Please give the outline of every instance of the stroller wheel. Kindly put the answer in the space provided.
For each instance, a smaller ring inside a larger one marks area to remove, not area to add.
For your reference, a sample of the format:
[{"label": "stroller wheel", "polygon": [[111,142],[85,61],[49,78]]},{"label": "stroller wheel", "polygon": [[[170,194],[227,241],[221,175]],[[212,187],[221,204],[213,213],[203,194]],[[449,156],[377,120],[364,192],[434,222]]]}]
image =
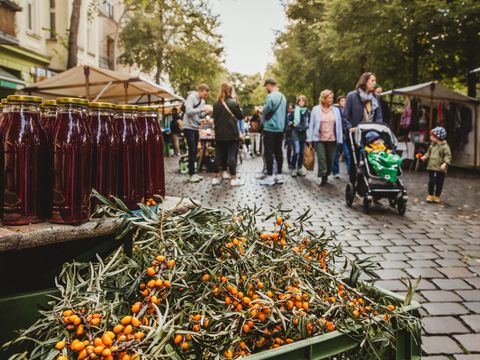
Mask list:
[{"label": "stroller wheel", "polygon": [[354,187],[352,183],[348,183],[346,187],[345,193],[345,197],[346,203],[348,207],[351,207],[353,203],[355,195],[355,191]]},{"label": "stroller wheel", "polygon": [[389,198],[389,203],[390,207],[395,208],[397,204],[397,202],[396,198]]},{"label": "stroller wheel", "polygon": [[367,196],[365,196],[363,202],[363,209],[366,214],[370,213],[372,205],[372,200],[367,198],[369,197]]},{"label": "stroller wheel", "polygon": [[397,209],[400,215],[403,216],[405,213],[407,209],[407,204],[403,197],[400,197],[397,201]]}]

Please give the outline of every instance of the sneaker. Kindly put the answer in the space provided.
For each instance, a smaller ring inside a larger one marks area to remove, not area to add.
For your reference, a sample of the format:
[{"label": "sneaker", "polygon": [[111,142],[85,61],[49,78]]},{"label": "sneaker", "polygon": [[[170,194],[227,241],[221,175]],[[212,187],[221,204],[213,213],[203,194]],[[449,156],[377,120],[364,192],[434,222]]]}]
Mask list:
[{"label": "sneaker", "polygon": [[278,174],[274,176],[274,182],[277,184],[282,184],[284,183],[284,179],[282,174]]},{"label": "sneaker", "polygon": [[433,203],[440,204],[441,202],[441,200],[439,196],[433,196],[432,199]]},{"label": "sneaker", "polygon": [[212,186],[215,186],[220,185],[221,181],[221,179],[216,177],[212,179]]},{"label": "sneaker", "polygon": [[297,170],[297,174],[300,176],[304,177],[307,176],[307,172],[305,168],[301,167],[303,168]]},{"label": "sneaker", "polygon": [[433,201],[433,197],[432,195],[428,195],[426,198],[426,202],[428,203],[432,203]]},{"label": "sneaker", "polygon": [[275,180],[274,176],[270,175],[272,176],[266,176],[262,179],[260,180],[259,184],[262,185],[272,186],[275,185]]},{"label": "sneaker", "polygon": [[241,186],[245,185],[244,181],[242,179],[238,178],[234,179],[233,178],[230,182],[230,185],[233,187]]},{"label": "sneaker", "polygon": [[188,180],[191,183],[196,183],[200,182],[203,178],[197,175],[198,174],[193,174],[195,175],[190,176]]},{"label": "sneaker", "polygon": [[292,178],[293,177],[297,177],[298,173],[297,170],[292,170],[291,173]]},{"label": "sneaker", "polygon": [[222,174],[222,179],[226,180],[230,180],[231,178],[230,174],[227,172],[225,170]]},{"label": "sneaker", "polygon": [[341,178],[340,174],[336,174],[333,176],[337,179],[340,179]]},{"label": "sneaker", "polygon": [[255,175],[255,179],[260,180],[262,180],[266,178],[268,176],[262,173],[258,173],[256,174]]}]

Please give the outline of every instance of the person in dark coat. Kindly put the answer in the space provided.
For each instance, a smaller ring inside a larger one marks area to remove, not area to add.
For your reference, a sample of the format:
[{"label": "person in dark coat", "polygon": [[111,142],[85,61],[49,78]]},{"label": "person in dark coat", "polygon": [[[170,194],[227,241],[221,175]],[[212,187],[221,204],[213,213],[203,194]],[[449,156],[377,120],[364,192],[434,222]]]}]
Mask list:
[{"label": "person in dark coat", "polygon": [[[364,122],[375,122],[379,123],[383,122],[382,110],[374,91],[377,80],[375,74],[370,72],[366,72],[361,75],[357,83],[355,90],[348,93],[344,110],[343,115],[344,124],[347,131],[355,132],[359,123]],[[350,161],[350,180],[353,181],[354,171],[353,167],[354,161]],[[350,158],[353,159],[354,154],[351,150],[351,146],[349,146]]]},{"label": "person in dark coat", "polygon": [[[213,113],[215,133],[215,140],[216,162],[218,168],[223,170],[222,179],[230,179],[231,186],[240,186],[245,184],[237,175],[236,169],[237,163],[237,156],[240,138],[238,126],[238,119],[243,119],[244,115],[240,105],[232,98],[233,88],[231,84],[225,83],[221,85],[220,93],[217,100],[213,107]],[[212,181],[212,185],[219,185],[221,181],[220,173],[217,173],[215,178]],[[226,171],[228,167],[229,175]]]}]

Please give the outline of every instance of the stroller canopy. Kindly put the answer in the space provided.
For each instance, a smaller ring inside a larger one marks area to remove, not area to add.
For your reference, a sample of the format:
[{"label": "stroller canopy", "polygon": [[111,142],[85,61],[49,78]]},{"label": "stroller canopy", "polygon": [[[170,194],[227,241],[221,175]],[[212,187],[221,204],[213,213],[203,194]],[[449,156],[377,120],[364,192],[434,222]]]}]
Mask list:
[{"label": "stroller canopy", "polygon": [[374,131],[378,133],[385,142],[388,147],[396,148],[398,144],[397,138],[396,137],[389,126],[384,123],[368,123],[362,123],[358,124],[357,129],[355,136],[357,137],[355,139],[358,145],[365,145],[365,135],[370,131]]}]

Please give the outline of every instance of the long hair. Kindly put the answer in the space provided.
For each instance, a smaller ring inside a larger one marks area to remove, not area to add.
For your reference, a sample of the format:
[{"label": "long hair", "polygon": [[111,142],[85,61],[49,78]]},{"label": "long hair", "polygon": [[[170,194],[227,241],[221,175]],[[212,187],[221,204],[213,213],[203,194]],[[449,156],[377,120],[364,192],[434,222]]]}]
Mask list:
[{"label": "long hair", "polygon": [[217,98],[217,101],[224,101],[227,97],[231,97],[233,92],[233,87],[231,84],[227,83],[223,83],[220,88],[219,94]]},{"label": "long hair", "polygon": [[308,101],[306,96],[304,95],[299,95],[297,98],[296,105],[299,106],[300,101],[303,100],[305,104],[304,107],[308,106]]},{"label": "long hair", "polygon": [[364,72],[360,77],[357,83],[356,87],[357,91],[359,89],[361,89],[366,92],[366,87],[367,83],[371,76],[375,76],[376,75],[372,72]]}]

